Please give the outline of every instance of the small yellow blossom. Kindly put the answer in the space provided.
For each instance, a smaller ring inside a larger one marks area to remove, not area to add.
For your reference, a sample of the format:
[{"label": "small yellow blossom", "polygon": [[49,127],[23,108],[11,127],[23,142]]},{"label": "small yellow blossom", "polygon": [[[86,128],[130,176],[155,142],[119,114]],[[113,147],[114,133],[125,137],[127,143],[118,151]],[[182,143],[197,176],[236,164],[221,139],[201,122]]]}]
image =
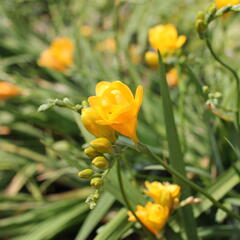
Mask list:
[{"label": "small yellow blossom", "polygon": [[161,183],[156,181],[151,183],[147,181],[145,183],[146,188],[148,189],[144,191],[144,192],[153,199],[155,203],[168,207],[169,210],[171,210],[174,206],[176,204],[179,202],[179,198],[180,192],[181,189],[179,185],[166,183]]},{"label": "small yellow blossom", "polygon": [[[148,202],[145,206],[137,205],[137,209],[135,213],[136,215],[141,221],[153,234],[158,235],[160,231],[164,226],[169,216],[169,211],[168,207],[164,206],[162,206],[159,204]],[[129,216],[128,220],[132,222],[136,222],[136,219],[132,213],[133,212],[129,212],[128,214]]]},{"label": "small yellow blossom", "polygon": [[64,71],[73,64],[73,53],[74,47],[72,42],[70,39],[62,37],[60,39],[60,37],[55,39],[52,43],[49,48],[48,48],[42,52],[38,61],[39,66],[47,67],[56,70],[60,71]]},{"label": "small yellow blossom", "polygon": [[0,99],[4,99],[14,97],[21,94],[21,91],[15,86],[8,82],[2,81],[0,81]]},{"label": "small yellow blossom", "polygon": [[178,85],[179,81],[178,73],[176,68],[172,68],[167,74],[166,76],[167,78],[167,82],[169,87],[176,87]]},{"label": "small yellow blossom", "polygon": [[95,121],[96,124],[109,127],[118,132],[132,139],[136,142],[138,141],[136,134],[137,118],[140,107],[142,103],[143,91],[142,86],[138,86],[134,97],[131,91],[128,86],[119,81],[111,82],[102,81],[97,84],[96,89],[96,96],[89,97],[88,101],[90,105],[90,108],[97,112],[98,117]]},{"label": "small yellow blossom", "polygon": [[158,56],[157,52],[153,51],[147,51],[145,54],[145,61],[149,66],[153,68],[157,68],[158,64]]},{"label": "small yellow blossom", "polygon": [[115,52],[116,50],[116,42],[114,38],[108,37],[110,38],[107,38],[104,40],[98,43],[96,46],[97,51],[103,52],[107,51],[105,52]]},{"label": "small yellow blossom", "polygon": [[183,35],[179,36],[177,30],[175,26],[171,24],[163,25],[160,24],[150,28],[148,35],[149,42],[152,48],[156,50],[159,50],[163,56],[166,55],[170,55],[175,51],[183,46],[183,45],[186,41],[186,36]]},{"label": "small yellow blossom", "polygon": [[93,32],[93,28],[91,26],[87,25],[84,25],[80,27],[80,31],[83,36],[86,37],[90,37],[91,36]]},{"label": "small yellow blossom", "polygon": [[97,121],[101,118],[98,112],[93,108],[87,107],[89,108],[84,108],[81,113],[81,119],[83,124],[88,131],[92,134],[97,137],[104,137],[110,140],[111,142],[115,142],[116,139],[115,132],[111,127],[97,124]]},{"label": "small yellow blossom", "polygon": [[223,8],[224,7],[228,5],[235,5],[240,4],[240,1],[238,0],[215,0],[215,4],[217,9]]}]

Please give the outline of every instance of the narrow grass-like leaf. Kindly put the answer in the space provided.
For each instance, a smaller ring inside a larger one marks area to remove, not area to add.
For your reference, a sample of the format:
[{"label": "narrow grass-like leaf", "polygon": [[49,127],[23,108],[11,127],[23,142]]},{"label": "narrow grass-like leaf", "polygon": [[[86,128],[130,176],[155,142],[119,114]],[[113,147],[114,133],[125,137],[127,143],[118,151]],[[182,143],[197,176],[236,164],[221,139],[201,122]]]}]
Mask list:
[{"label": "narrow grass-like leaf", "polygon": [[[123,224],[127,222],[127,209],[122,208],[118,213],[109,223],[104,226],[103,230],[93,239],[96,240],[105,240],[109,239],[110,236],[113,236],[114,232],[117,231],[121,230],[122,223]],[[130,224],[131,226],[131,223]]]},{"label": "narrow grass-like leaf", "polygon": [[102,195],[101,199],[97,202],[97,206],[92,210],[84,222],[78,234],[75,239],[76,240],[85,240],[93,230],[99,222],[101,220],[112,205],[114,203],[115,199],[110,193],[107,192]]},{"label": "narrow grass-like leaf", "polygon": [[79,220],[82,219],[81,215],[85,213],[88,209],[88,206],[85,204],[75,204],[77,205],[73,206],[69,209],[65,209],[65,211],[62,211],[58,214],[54,215],[51,217],[40,223],[35,225],[32,229],[31,232],[25,235],[18,237],[12,239],[16,240],[43,240],[52,239],[54,236],[62,231],[66,225],[69,225],[74,219],[78,218]]},{"label": "narrow grass-like leaf", "polygon": [[[214,184],[213,184],[205,191],[210,194],[217,200],[221,199],[224,195],[225,195],[234,187],[238,184],[239,184],[239,178],[238,174],[235,170],[235,168],[240,169],[240,162],[237,162],[235,166],[230,168],[224,173],[217,178]],[[194,211],[194,216],[197,217],[203,212],[210,208],[213,204],[210,200],[200,194],[197,196],[203,200],[200,204],[199,204],[195,206]]]},{"label": "narrow grass-like leaf", "polygon": [[[158,51],[159,60],[160,82],[160,88],[162,96],[163,107],[165,123],[168,143],[169,148],[170,162],[173,168],[179,172],[186,177],[185,165],[178,136],[177,129],[175,123],[172,106],[168,86],[167,84],[165,68],[160,52]],[[193,216],[192,206],[187,206],[180,210],[181,219],[183,219],[183,223],[185,228],[186,235],[189,240],[193,240],[198,239],[195,220]],[[191,195],[190,189],[188,185],[178,178],[174,177],[174,181],[179,184],[182,188],[182,197],[185,198]]]}]

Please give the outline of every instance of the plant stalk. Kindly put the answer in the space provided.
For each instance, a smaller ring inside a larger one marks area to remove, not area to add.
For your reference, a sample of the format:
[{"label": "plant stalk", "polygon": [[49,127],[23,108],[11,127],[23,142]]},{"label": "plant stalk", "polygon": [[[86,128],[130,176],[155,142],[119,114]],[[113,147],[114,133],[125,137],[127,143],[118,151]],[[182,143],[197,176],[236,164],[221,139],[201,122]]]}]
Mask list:
[{"label": "plant stalk", "polygon": [[240,108],[240,80],[238,75],[236,71],[231,67],[219,58],[213,49],[210,41],[208,37],[206,39],[205,37],[206,44],[211,54],[217,62],[218,62],[225,68],[232,73],[233,76],[236,81],[237,97],[237,102],[236,106],[237,106],[236,118],[236,122],[237,130],[240,131],[240,118],[239,114]]}]

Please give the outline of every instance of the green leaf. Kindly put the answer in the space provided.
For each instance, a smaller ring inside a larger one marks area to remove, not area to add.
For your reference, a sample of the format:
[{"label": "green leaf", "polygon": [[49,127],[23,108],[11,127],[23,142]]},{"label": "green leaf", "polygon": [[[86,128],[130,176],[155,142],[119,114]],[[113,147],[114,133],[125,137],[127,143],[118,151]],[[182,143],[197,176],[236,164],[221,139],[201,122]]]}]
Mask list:
[{"label": "green leaf", "polygon": [[66,208],[63,212],[62,210],[59,214],[53,215],[51,217],[40,223],[35,225],[30,232],[25,235],[13,238],[15,240],[44,240],[51,239],[57,234],[63,230],[66,226],[68,226],[77,218],[79,222],[82,218],[81,215],[85,213],[88,209],[88,206],[85,204],[75,204],[77,205],[70,207],[72,208]]},{"label": "green leaf", "polygon": [[129,228],[134,224],[127,222],[127,210],[123,208],[118,213],[113,219],[104,226],[102,231],[93,239],[96,240],[106,240],[110,238],[112,236],[116,237],[112,239],[118,239],[115,234],[116,234],[124,227],[125,227],[125,231],[127,230],[126,228],[126,224]]},{"label": "green leaf", "polygon": [[[172,167],[184,176],[186,176],[185,165],[181,148],[175,123],[172,104],[170,98],[169,90],[167,84],[165,68],[160,52],[158,51],[159,64],[160,78],[160,89],[162,96],[163,109],[166,129],[168,143],[170,159],[170,163]],[[193,240],[198,239],[195,220],[193,216],[193,211],[191,206],[186,206],[180,210],[181,219],[183,219],[183,223],[185,228],[186,235],[189,240]],[[182,187],[182,198],[186,198],[191,195],[190,187],[184,182],[178,178],[174,176],[174,181]]]},{"label": "green leaf", "polygon": [[[206,190],[209,194],[217,200],[221,199],[226,194],[239,183],[239,178],[238,174],[235,169],[235,167],[238,169],[240,168],[240,162],[237,162],[235,166],[228,169],[228,170],[217,178],[214,184],[213,184],[208,188]],[[198,197],[202,199],[202,202],[196,205],[194,209],[194,216],[197,217],[203,212],[205,211],[213,205],[213,203],[208,199],[202,195],[198,193]]]},{"label": "green leaf", "polygon": [[91,211],[86,219],[83,224],[80,230],[75,239],[76,240],[85,240],[93,230],[99,222],[104,216],[112,205],[114,203],[115,199],[110,193],[106,192],[106,194],[105,192],[97,203],[96,207],[92,210]]}]

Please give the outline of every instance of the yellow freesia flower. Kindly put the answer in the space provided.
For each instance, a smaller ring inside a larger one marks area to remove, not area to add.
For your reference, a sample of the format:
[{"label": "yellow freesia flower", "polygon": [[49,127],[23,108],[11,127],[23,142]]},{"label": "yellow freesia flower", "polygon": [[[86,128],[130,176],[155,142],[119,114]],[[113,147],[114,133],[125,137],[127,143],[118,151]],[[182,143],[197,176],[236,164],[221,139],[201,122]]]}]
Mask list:
[{"label": "yellow freesia flower", "polygon": [[81,113],[81,119],[86,129],[92,134],[97,137],[104,137],[108,139],[112,142],[115,142],[116,139],[115,132],[113,129],[108,126],[100,125],[95,122],[101,118],[95,109],[87,107],[89,108],[84,108]]},{"label": "yellow freesia flower", "polygon": [[228,5],[235,5],[240,4],[240,1],[238,0],[215,0],[215,4],[217,9],[223,8],[224,7]]},{"label": "yellow freesia flower", "polygon": [[159,182],[156,181],[151,183],[147,181],[145,183],[146,188],[148,189],[144,191],[144,192],[153,199],[155,203],[168,207],[170,211],[174,206],[175,203],[176,205],[179,201],[180,190],[181,190],[180,186],[175,184],[163,183],[163,184]]},{"label": "yellow freesia flower", "polygon": [[48,48],[42,52],[38,61],[38,64],[41,66],[50,68],[55,70],[62,71],[66,70],[66,69],[72,65],[73,61],[73,53],[74,47],[72,42],[70,39],[62,37],[63,38],[56,38],[52,43],[49,48]]},{"label": "yellow freesia flower", "polygon": [[[153,234],[157,235],[164,226],[169,216],[169,211],[168,207],[157,204],[150,202],[149,202],[144,206],[138,205],[135,213],[136,215],[141,221]],[[129,212],[128,214],[129,216],[128,220],[132,222],[136,222],[136,219],[132,213],[133,212]]]},{"label": "yellow freesia flower", "polygon": [[159,24],[154,27],[150,28],[148,35],[149,42],[152,48],[156,50],[159,50],[163,56],[166,55],[170,55],[175,51],[183,46],[183,45],[186,41],[186,36],[183,35],[179,36],[177,30],[175,26],[171,24],[163,25]]},{"label": "yellow freesia flower", "polygon": [[168,85],[170,87],[176,87],[178,85],[179,81],[178,73],[176,68],[172,68],[167,74],[166,76]]},{"label": "yellow freesia flower", "polygon": [[119,81],[111,82],[102,81],[97,84],[96,89],[96,96],[89,97],[88,101],[90,105],[90,108],[97,112],[98,119],[94,120],[97,125],[107,126],[124,135],[130,138],[135,142],[139,142],[136,134],[137,118],[140,107],[142,103],[143,91],[142,86],[138,86],[134,97],[131,91],[128,86]]},{"label": "yellow freesia flower", "polygon": [[14,97],[21,94],[21,91],[15,86],[8,82],[2,81],[0,81],[0,99],[4,99]]}]

